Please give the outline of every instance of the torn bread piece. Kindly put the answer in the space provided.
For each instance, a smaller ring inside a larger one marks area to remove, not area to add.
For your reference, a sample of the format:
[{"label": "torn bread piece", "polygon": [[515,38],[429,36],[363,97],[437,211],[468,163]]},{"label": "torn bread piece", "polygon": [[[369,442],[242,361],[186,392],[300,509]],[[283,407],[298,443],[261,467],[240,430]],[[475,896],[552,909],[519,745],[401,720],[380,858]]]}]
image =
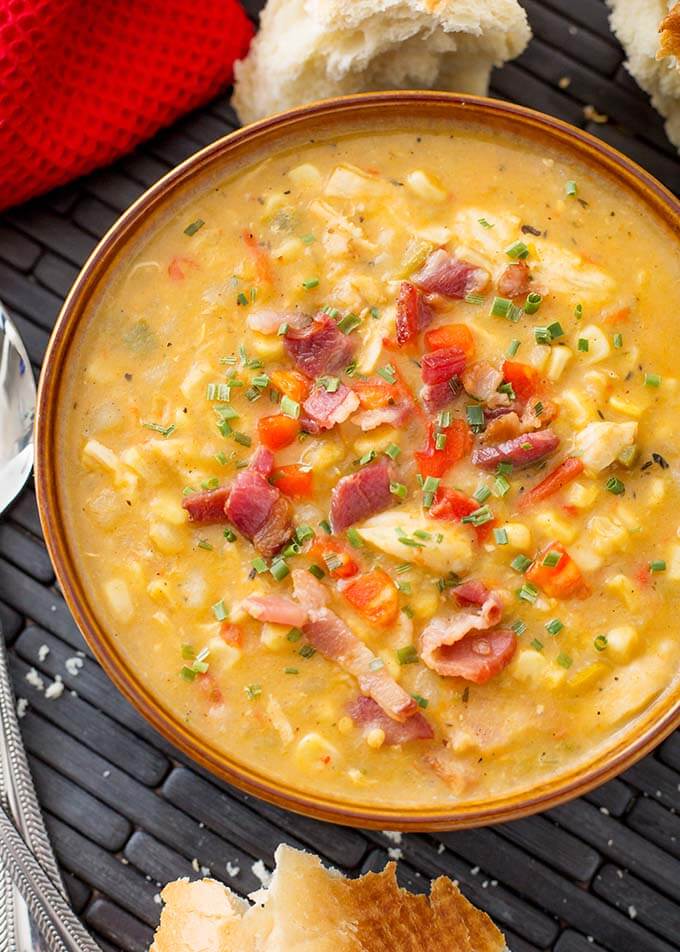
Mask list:
[{"label": "torn bread piece", "polygon": [[380,873],[369,873],[353,881],[323,867],[317,856],[282,845],[276,850],[276,868],[269,887],[252,894],[252,906],[237,898],[228,888],[210,879],[197,882],[180,881],[169,884],[161,893],[166,904],[150,952],[423,952],[503,952],[506,948],[504,937],[485,914],[469,903],[450,880],[442,876],[432,883],[430,895],[415,895],[397,886],[395,863],[391,863]]},{"label": "torn bread piece", "polygon": [[246,58],[235,66],[236,79],[233,106],[244,123],[317,99],[369,90],[409,88],[433,88],[480,94],[487,92],[491,69],[522,53],[531,36],[526,14],[517,0],[269,0],[261,18],[261,26]]},{"label": "torn bread piece", "polygon": [[680,2],[676,3],[665,0],[606,0],[611,10],[610,21],[613,31],[627,54],[626,67],[644,91],[650,95],[653,107],[666,119],[665,129],[669,138],[680,151],[680,20]]}]

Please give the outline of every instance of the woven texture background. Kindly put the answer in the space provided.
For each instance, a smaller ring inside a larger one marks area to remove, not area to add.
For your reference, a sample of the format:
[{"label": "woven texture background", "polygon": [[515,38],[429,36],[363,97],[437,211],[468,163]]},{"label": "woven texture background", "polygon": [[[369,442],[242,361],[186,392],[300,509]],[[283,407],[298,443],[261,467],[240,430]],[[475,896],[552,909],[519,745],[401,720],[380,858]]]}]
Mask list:
[{"label": "woven texture background", "polygon": [[[514,952],[676,952],[680,949],[680,753],[680,734],[670,737],[646,760],[586,797],[539,816],[493,828],[440,835],[406,835],[398,846],[384,835],[325,825],[277,810],[217,782],[178,755],[121,699],[85,647],[58,591],[42,540],[31,485],[0,523],[0,614],[9,646],[15,689],[30,705],[21,723],[46,819],[75,907],[106,951],[145,952],[159,916],[158,884],[206,867],[242,894],[260,885],[252,867],[258,858],[269,866],[276,845],[282,840],[312,849],[351,875],[385,864],[388,849],[401,849],[400,879],[414,889],[424,889],[429,878],[442,872],[458,879],[465,894],[495,918]],[[0,217],[0,295],[12,312],[37,370],[62,300],[87,255],[120,212],[171,167],[237,124],[225,95],[182,120],[112,166]],[[524,56],[493,76],[492,93],[549,112],[599,135],[642,163],[676,192],[680,191],[680,166],[658,117],[622,67],[622,53],[610,33],[602,0],[524,0],[536,36]],[[67,688],[59,699],[51,700],[25,680],[33,666],[47,687],[58,675]],[[83,668],[74,676],[65,662],[84,651]],[[609,120],[594,123],[590,106]]]}]

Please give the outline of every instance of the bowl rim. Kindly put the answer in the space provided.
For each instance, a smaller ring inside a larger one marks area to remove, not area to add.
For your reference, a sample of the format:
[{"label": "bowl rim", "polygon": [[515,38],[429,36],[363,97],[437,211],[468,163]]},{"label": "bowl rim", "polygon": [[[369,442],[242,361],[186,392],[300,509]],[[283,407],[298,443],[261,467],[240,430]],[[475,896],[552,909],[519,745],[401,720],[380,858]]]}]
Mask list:
[{"label": "bowl rim", "polygon": [[[122,694],[165,740],[218,778],[271,803],[311,817],[352,826],[410,831],[444,831],[508,821],[546,810],[585,793],[622,772],[654,748],[680,724],[680,689],[649,705],[638,737],[635,721],[619,732],[623,737],[596,758],[532,790],[506,794],[487,804],[475,803],[428,809],[425,805],[395,807],[343,803],[328,795],[320,796],[274,779],[226,756],[184,727],[132,672],[93,611],[71,558],[65,524],[60,512],[54,466],[56,423],[63,364],[79,323],[98,284],[147,216],[163,205],[166,196],[239,146],[260,143],[270,133],[300,126],[311,119],[343,122],[343,118],[393,110],[394,117],[420,102],[451,110],[454,121],[482,122],[486,119],[515,124],[518,137],[530,130],[552,141],[554,146],[623,181],[680,237],[680,201],[648,172],[614,148],[581,129],[530,108],[486,97],[433,91],[409,90],[355,94],[323,100],[283,112],[235,130],[196,152],[153,184],[119,217],[90,254],[63,303],[46,350],[39,382],[35,426],[36,448],[35,482],[39,514],[47,547],[63,596],[77,625],[101,666]],[[351,131],[349,119],[339,132]]]}]

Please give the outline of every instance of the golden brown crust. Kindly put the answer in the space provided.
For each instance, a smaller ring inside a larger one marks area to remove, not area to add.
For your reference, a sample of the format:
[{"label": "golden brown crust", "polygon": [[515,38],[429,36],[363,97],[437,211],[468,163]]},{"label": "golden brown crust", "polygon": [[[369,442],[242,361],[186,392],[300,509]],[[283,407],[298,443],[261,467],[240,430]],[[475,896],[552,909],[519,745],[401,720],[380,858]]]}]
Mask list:
[{"label": "golden brown crust", "polygon": [[680,57],[680,2],[673,7],[662,21],[659,28],[660,38],[659,48],[657,54],[657,59],[662,59],[669,56],[673,56]]}]

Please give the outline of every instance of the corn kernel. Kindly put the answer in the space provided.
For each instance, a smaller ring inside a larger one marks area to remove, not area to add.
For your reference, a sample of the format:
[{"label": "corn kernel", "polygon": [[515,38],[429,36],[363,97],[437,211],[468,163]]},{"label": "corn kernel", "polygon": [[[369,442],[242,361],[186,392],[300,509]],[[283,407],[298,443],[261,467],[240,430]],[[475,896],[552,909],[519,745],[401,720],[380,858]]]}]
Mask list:
[{"label": "corn kernel", "polygon": [[367,433],[357,438],[354,442],[354,448],[358,454],[363,455],[373,450],[377,453],[382,452],[391,443],[399,444],[400,434],[394,427],[384,424]]},{"label": "corn kernel", "polygon": [[591,401],[583,392],[572,389],[564,389],[560,396],[560,404],[576,427],[580,427],[585,425],[596,418],[595,411]]},{"label": "corn kernel", "polygon": [[618,522],[606,516],[593,516],[587,523],[588,533],[591,544],[597,553],[605,557],[616,551],[620,551],[626,548],[629,540],[629,535],[626,529]]},{"label": "corn kernel", "polygon": [[656,477],[646,481],[643,485],[639,492],[641,499],[642,506],[650,507],[654,507],[660,504],[666,495],[667,487],[667,481],[662,477]]},{"label": "corn kernel", "polygon": [[594,662],[577,672],[567,679],[567,683],[568,687],[574,690],[585,690],[591,687],[599,681],[606,674],[608,669],[606,665],[600,662]]},{"label": "corn kernel", "polygon": [[610,657],[619,662],[624,662],[630,659],[638,646],[639,640],[639,635],[636,629],[630,625],[623,625],[609,630],[606,635],[607,641],[606,653]]},{"label": "corn kernel", "polygon": [[239,661],[242,653],[239,648],[226,642],[220,636],[214,636],[208,641],[207,646],[210,652],[210,659],[211,663],[218,662],[222,670],[226,670],[230,669]]},{"label": "corn kernel", "polygon": [[623,574],[618,574],[610,578],[606,579],[604,583],[605,587],[618,596],[621,600],[631,612],[639,610],[640,604],[640,595],[639,590],[629,577]]},{"label": "corn kernel", "polygon": [[152,514],[162,520],[172,525],[182,525],[187,521],[188,515],[176,498],[169,495],[160,495],[152,497],[149,503],[149,508]]},{"label": "corn kernel", "polygon": [[337,725],[338,729],[341,734],[346,735],[350,734],[354,728],[354,723],[351,717],[345,715],[339,719]]},{"label": "corn kernel", "polygon": [[565,519],[554,510],[549,510],[535,516],[534,521],[537,530],[545,536],[553,538],[567,546],[576,539],[578,532],[578,527]]},{"label": "corn kernel", "polygon": [[313,731],[303,736],[297,744],[295,750],[295,758],[299,766],[303,768],[321,770],[340,758],[339,750],[320,733]]},{"label": "corn kernel", "polygon": [[572,349],[564,347],[555,347],[551,349],[551,353],[547,365],[546,375],[550,381],[555,381],[559,380],[567,366],[573,355]]},{"label": "corn kernel", "polygon": [[640,531],[641,527],[640,520],[638,513],[634,508],[627,503],[621,503],[616,506],[616,515],[619,522],[630,532],[635,532]]},{"label": "corn kernel", "polygon": [[513,549],[522,551],[527,550],[531,547],[531,532],[528,526],[522,523],[507,523],[504,527],[506,532],[509,546]]},{"label": "corn kernel", "polygon": [[669,550],[667,561],[667,568],[666,577],[674,581],[680,581],[680,544],[673,544]]},{"label": "corn kernel", "polygon": [[155,601],[160,603],[172,601],[167,580],[155,578],[146,585],[146,590],[149,596]]},{"label": "corn kernel", "polygon": [[537,685],[542,681],[545,675],[547,667],[547,661],[541,653],[532,649],[525,649],[517,652],[517,656],[512,665],[512,672],[513,676],[521,681],[530,683]]},{"label": "corn kernel", "polygon": [[598,485],[594,482],[585,483],[577,482],[573,482],[568,488],[565,495],[565,504],[581,509],[586,509],[592,506],[600,492]]},{"label": "corn kernel", "polygon": [[260,639],[261,643],[271,651],[279,651],[288,646],[287,635],[291,627],[267,622],[262,625]]},{"label": "corn kernel", "polygon": [[265,335],[258,332],[250,332],[249,337],[249,345],[255,355],[265,361],[282,359],[285,351],[283,337],[273,334],[269,335]]},{"label": "corn kernel", "polygon": [[640,404],[624,398],[615,394],[608,401],[611,408],[621,413],[639,420],[646,408],[647,407]]},{"label": "corn kernel", "polygon": [[134,612],[134,605],[126,582],[120,578],[111,578],[104,585],[104,593],[108,602],[109,606],[119,622],[127,623],[132,619]]},{"label": "corn kernel", "polygon": [[426,620],[432,618],[436,613],[439,607],[440,600],[439,593],[433,585],[426,585],[415,590],[409,601],[410,605],[415,617],[421,620]]},{"label": "corn kernel", "polygon": [[373,728],[366,735],[366,744],[373,749],[379,749],[384,744],[385,738],[385,733],[383,729],[379,728]]},{"label": "corn kernel", "polygon": [[149,537],[154,546],[162,553],[168,555],[176,554],[184,549],[186,540],[184,534],[176,528],[163,521],[153,521],[149,527]]}]

